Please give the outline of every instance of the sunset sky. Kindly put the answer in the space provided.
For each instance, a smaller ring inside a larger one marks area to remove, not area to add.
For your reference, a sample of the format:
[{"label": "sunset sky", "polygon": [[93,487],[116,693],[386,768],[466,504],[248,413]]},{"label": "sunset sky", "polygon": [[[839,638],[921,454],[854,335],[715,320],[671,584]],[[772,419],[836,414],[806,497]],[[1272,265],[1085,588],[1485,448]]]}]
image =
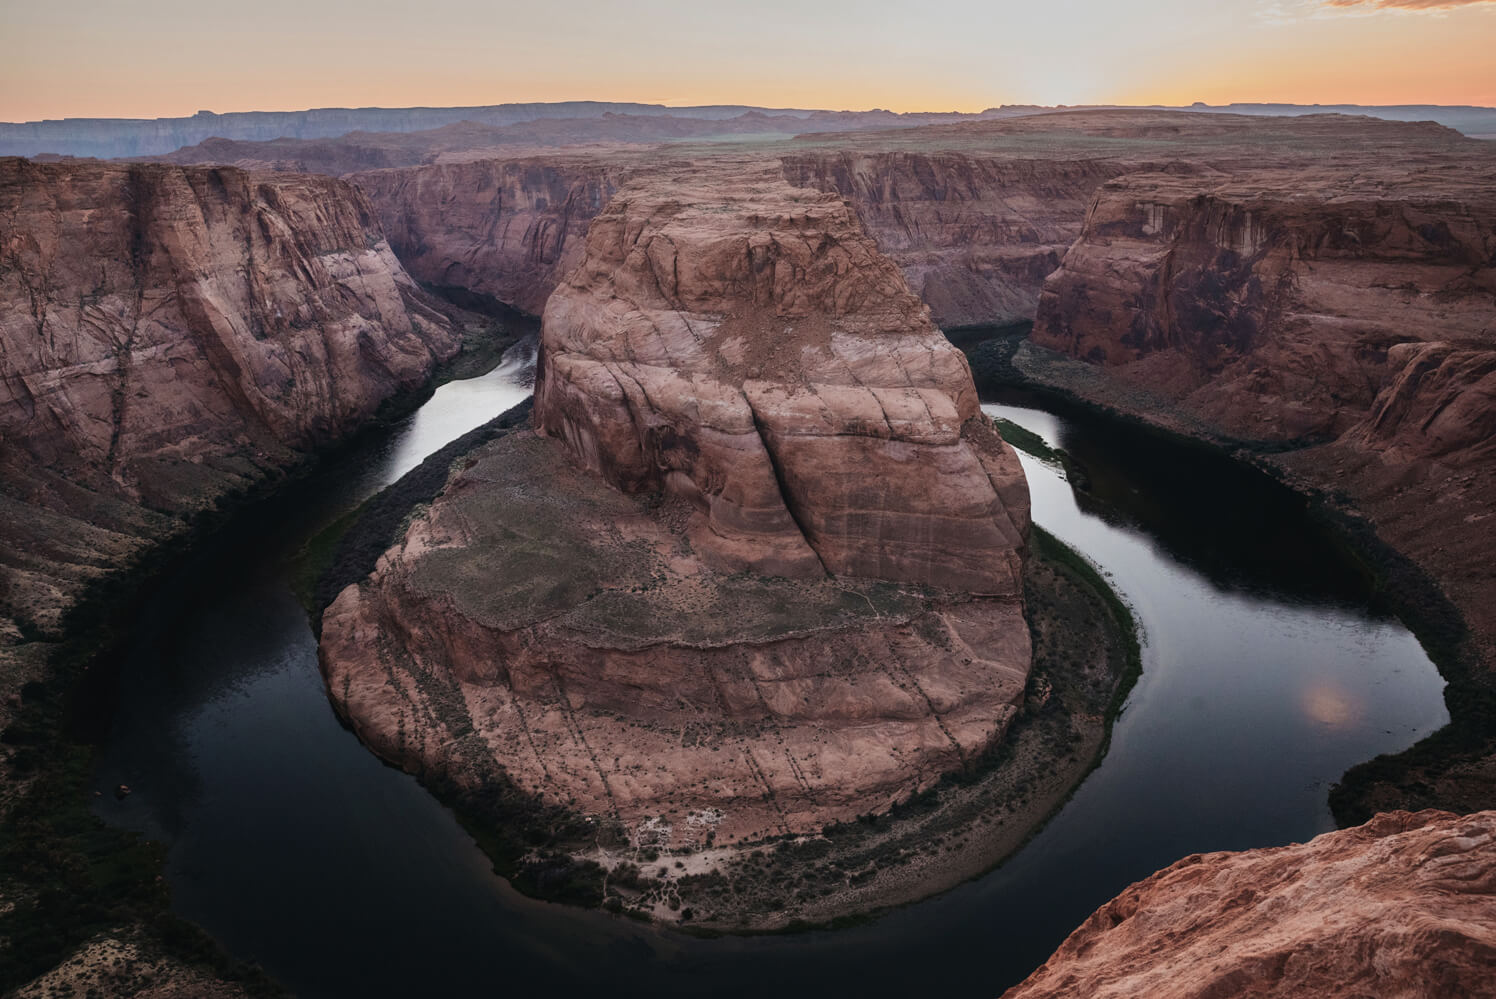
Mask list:
[{"label": "sunset sky", "polygon": [[1231,102],[1496,104],[1496,0],[1133,0],[1053,0],[1015,4],[991,0],[756,0],[723,4],[705,0],[577,0],[522,4],[487,0],[272,0],[232,5],[183,0],[0,2],[0,121],[72,116],[148,117],[188,115],[196,111],[279,110],[329,106],[442,106],[575,99],[902,110],[977,110],[998,104]]}]

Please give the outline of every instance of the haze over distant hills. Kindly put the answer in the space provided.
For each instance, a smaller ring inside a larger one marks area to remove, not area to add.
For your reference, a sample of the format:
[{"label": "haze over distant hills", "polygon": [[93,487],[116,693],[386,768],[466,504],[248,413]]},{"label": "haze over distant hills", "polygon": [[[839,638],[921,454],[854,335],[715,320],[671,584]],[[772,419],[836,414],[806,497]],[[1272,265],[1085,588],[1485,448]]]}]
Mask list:
[{"label": "haze over distant hills", "polygon": [[[464,123],[500,128],[549,120],[600,120],[615,117],[670,119],[655,128],[640,128],[624,139],[617,121],[579,131],[599,133],[586,141],[664,141],[738,134],[841,131],[923,125],[1019,115],[1066,109],[1010,104],[976,113],[943,112],[835,111],[731,105],[676,107],[654,104],[573,101],[444,108],[327,108],[285,112],[199,112],[191,117],[147,119],[76,118],[0,124],[0,155],[33,156],[43,154],[108,158],[158,156],[211,139],[238,141],[333,138],[355,132],[408,133]],[[1496,137],[1496,108],[1428,105],[1365,106],[1234,103],[1217,107],[1198,103],[1178,110],[1264,115],[1323,113],[1360,114],[1400,121],[1432,120],[1475,137]]]}]

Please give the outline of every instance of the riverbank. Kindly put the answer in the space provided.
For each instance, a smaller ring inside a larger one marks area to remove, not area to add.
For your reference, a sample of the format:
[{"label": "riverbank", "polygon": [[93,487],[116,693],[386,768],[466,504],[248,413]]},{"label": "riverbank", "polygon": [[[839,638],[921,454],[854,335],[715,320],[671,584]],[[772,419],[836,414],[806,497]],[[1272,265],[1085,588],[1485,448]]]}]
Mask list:
[{"label": "riverbank", "polygon": [[152,983],[160,989],[177,982],[183,995],[200,995],[209,981],[233,994],[276,995],[282,991],[256,968],[227,957],[205,933],[173,915],[164,878],[165,847],[100,820],[93,806],[96,796],[113,789],[93,787],[95,740],[111,719],[120,650],[132,634],[137,614],[161,580],[185,566],[213,539],[243,523],[273,516],[303,484],[425,404],[440,383],[467,375],[475,363],[492,366],[509,346],[532,331],[507,319],[468,324],[462,353],[438,369],[425,385],[387,400],[373,420],[346,439],[316,453],[301,453],[242,488],[218,497],[213,504],[144,548],[138,558],[95,581],[67,613],[55,634],[29,636],[32,640],[0,650],[11,695],[3,706],[0,767],[0,941],[0,995],[57,968],[67,982],[94,979],[123,994]]},{"label": "riverbank", "polygon": [[1035,656],[1023,710],[1004,738],[931,789],[896,806],[888,813],[826,828],[820,837],[773,841],[729,854],[680,856],[654,850],[598,851],[596,860],[629,877],[609,879],[607,907],[644,915],[696,932],[777,932],[849,925],[944,892],[994,869],[1037,834],[1105,755],[1113,722],[1142,668],[1136,626],[1130,611],[1085,559],[1040,528],[1034,528],[1024,590]]},{"label": "riverbank", "polygon": [[1323,442],[1307,440],[1287,443],[1244,440],[1227,435],[1152,394],[1108,379],[1103,370],[1035,346],[1017,331],[996,331],[988,340],[969,339],[966,349],[979,390],[1017,388],[1036,393],[1052,404],[1071,407],[1130,424],[1141,430],[1225,453],[1307,497],[1312,517],[1329,527],[1376,585],[1377,595],[1414,633],[1448,683],[1444,697],[1451,719],[1449,725],[1404,752],[1381,756],[1350,769],[1330,792],[1330,807],[1340,827],[1361,824],[1378,811],[1434,808],[1468,813],[1496,806],[1496,675],[1487,665],[1485,652],[1433,571],[1387,541],[1378,522],[1346,491],[1309,476]]}]

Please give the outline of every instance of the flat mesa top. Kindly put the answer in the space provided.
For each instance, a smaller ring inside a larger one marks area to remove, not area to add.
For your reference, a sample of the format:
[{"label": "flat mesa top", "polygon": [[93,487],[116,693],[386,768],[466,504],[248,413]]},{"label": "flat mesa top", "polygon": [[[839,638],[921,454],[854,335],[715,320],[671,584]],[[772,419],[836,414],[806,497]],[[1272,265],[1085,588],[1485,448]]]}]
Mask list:
[{"label": "flat mesa top", "polygon": [[861,579],[795,579],[751,573],[714,571],[700,561],[680,527],[689,510],[658,495],[628,496],[574,465],[562,443],[522,430],[484,447],[445,492],[437,518],[407,539],[403,554],[413,562],[412,585],[429,597],[445,596],[466,616],[491,628],[508,629],[539,621],[596,645],[627,650],[665,644],[705,647],[764,642],[878,622],[885,625],[905,622],[929,608],[934,592],[920,586]]}]

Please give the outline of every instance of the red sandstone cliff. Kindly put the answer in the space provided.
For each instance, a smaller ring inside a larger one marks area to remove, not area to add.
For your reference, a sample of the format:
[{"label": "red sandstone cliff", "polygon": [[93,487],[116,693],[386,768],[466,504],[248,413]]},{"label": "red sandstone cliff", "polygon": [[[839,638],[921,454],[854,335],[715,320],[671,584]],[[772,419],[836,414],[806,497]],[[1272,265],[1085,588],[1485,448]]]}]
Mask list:
[{"label": "red sandstone cliff", "polygon": [[[1292,448],[1271,460],[1307,486],[1339,492],[1371,518],[1386,541],[1434,574],[1476,630],[1477,654],[1496,664],[1496,533],[1489,529],[1496,486],[1496,449],[1496,157],[1479,143],[1469,143],[1419,165],[1362,160],[1316,170],[1260,170],[1224,176],[1132,175],[1103,186],[1088,214],[1084,232],[1046,285],[1032,337],[1035,343],[1102,366],[1121,393],[1103,400],[1167,423],[1175,412],[1218,435]],[[1142,390],[1153,402],[1127,398],[1125,390]]]},{"label": "red sandstone cliff", "polygon": [[583,259],[546,306],[535,420],[552,438],[518,432],[473,454],[363,584],[348,587],[324,614],[321,656],[333,701],[365,741],[405,767],[477,788],[501,775],[542,798],[677,843],[728,842],[806,831],[890,806],[1001,736],[1020,704],[1031,651],[1019,593],[1029,503],[1020,464],[979,412],[968,368],[840,200],[785,184],[771,167],[728,173],[696,169],[627,185],[590,227]]},{"label": "red sandstone cliff", "polygon": [[557,282],[578,263],[588,224],[613,194],[620,170],[603,162],[558,154],[554,160],[483,160],[353,174],[348,178],[367,193],[397,255],[408,271],[420,281],[486,295],[521,310],[539,315]]},{"label": "red sandstone cliff", "polygon": [[1113,159],[1064,159],[1002,158],[953,152],[843,152],[789,156],[782,159],[784,176],[792,183],[838,194],[852,203],[862,222],[882,250],[899,264],[910,284],[931,309],[934,320],[942,327],[1015,322],[1033,318],[1044,279],[1057,267],[1064,252],[1078,236],[1087,205],[1097,186],[1129,168]]},{"label": "red sandstone cliff", "polygon": [[1233,178],[1132,175],[1104,186],[1087,216],[1084,232],[1043,291],[1033,341],[1115,369],[1124,377],[1164,393],[1237,437],[1272,440],[1340,435],[1367,418],[1379,393],[1411,357],[1388,352],[1400,344],[1444,343],[1453,349],[1485,349],[1496,345],[1496,174],[1475,178],[1360,176],[1329,170],[1322,177],[1297,171],[1264,171]]},{"label": "red sandstone cliff", "polygon": [[1364,826],[1323,835],[1306,844],[1236,853],[1194,854],[1132,886],[1099,909],[1069,937],[1041,969],[1005,994],[1005,999],[1039,999],[1084,996],[1094,999],[1194,999],[1260,996],[1313,999],[1482,997],[1496,995],[1496,811],[1459,817],[1442,811],[1381,814]]},{"label": "red sandstone cliff", "polygon": [[0,159],[0,509],[0,619],[12,642],[28,628],[52,628],[81,587],[179,526],[181,517],[359,426],[392,394],[419,385],[460,343],[448,320],[429,305],[393,256],[363,195],[346,183],[322,177],[247,174],[237,170],[93,164],[42,164]]},{"label": "red sandstone cliff", "polygon": [[716,171],[643,182],[621,190],[589,230],[586,258],[547,303],[535,419],[544,430],[565,440],[582,462],[628,492],[668,486],[700,507],[692,541],[724,566],[795,575],[848,575],[916,582],[991,594],[1015,595],[1027,507],[1023,474],[979,410],[965,359],[942,337],[895,267],[865,234],[853,213],[833,198],[750,173],[729,183]]}]

